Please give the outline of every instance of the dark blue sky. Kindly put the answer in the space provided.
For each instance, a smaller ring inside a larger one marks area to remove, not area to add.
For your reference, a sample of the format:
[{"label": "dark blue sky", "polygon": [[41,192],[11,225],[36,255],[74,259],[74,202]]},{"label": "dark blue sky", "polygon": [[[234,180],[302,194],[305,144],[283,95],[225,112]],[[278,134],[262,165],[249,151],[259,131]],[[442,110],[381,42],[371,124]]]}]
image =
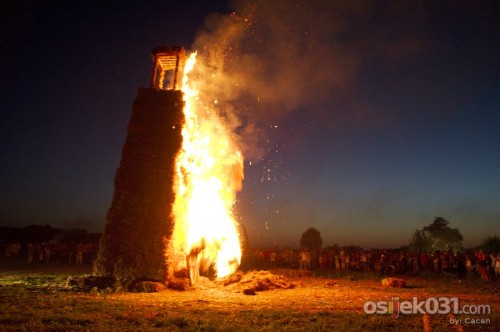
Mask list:
[{"label": "dark blue sky", "polygon": [[[248,144],[244,188],[237,205],[237,215],[247,228],[251,242],[262,245],[297,246],[301,235],[310,225],[320,230],[325,244],[389,247],[407,244],[412,232],[431,223],[435,217],[442,216],[462,232],[466,245],[476,245],[487,236],[499,234],[500,208],[499,22],[499,5],[494,1],[448,1],[403,5],[371,1],[348,5],[338,1],[276,2],[257,1],[248,31],[228,68],[241,75],[248,73],[255,85],[245,84],[239,97],[230,101],[244,122],[254,124],[257,132],[240,131],[240,139]],[[113,193],[113,178],[119,163],[133,100],[139,86],[147,86],[152,65],[149,51],[156,46],[182,44],[191,51],[194,45],[211,46],[198,35],[202,31],[216,40],[222,36],[220,25],[202,26],[210,13],[230,14],[232,6],[221,0],[199,5],[197,1],[151,1],[144,5],[130,1],[109,1],[100,5],[65,4],[58,1],[21,1],[2,10],[2,41],[0,79],[0,195],[0,225],[50,224],[59,227],[79,227],[101,232]],[[238,62],[250,58],[252,66],[237,66]],[[236,5],[242,18],[248,13]]]}]

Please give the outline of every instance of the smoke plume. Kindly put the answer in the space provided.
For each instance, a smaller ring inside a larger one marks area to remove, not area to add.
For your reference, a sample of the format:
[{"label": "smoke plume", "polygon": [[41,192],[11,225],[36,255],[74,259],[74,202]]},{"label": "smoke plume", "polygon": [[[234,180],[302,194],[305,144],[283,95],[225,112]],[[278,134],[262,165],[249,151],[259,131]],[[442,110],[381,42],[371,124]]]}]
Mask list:
[{"label": "smoke plume", "polygon": [[[198,67],[197,74],[211,78],[200,89],[213,100],[217,100],[218,108],[238,137],[246,158],[257,159],[263,152],[263,144],[269,134],[266,129],[278,123],[283,116],[293,110],[304,109],[330,121],[340,121],[339,117],[354,119],[363,118],[363,111],[358,108],[365,103],[352,94],[352,84],[366,58],[375,54],[395,63],[403,56],[417,54],[421,48],[421,39],[411,30],[420,12],[418,5],[404,5],[382,4],[372,1],[346,1],[318,0],[305,1],[282,0],[274,1],[259,0],[255,1],[238,1],[233,3],[234,11],[231,15],[215,14],[207,18],[204,29],[198,34],[194,47],[201,55],[203,65]],[[395,24],[403,20],[408,28],[392,31]],[[341,114],[334,108],[346,108],[347,103],[348,114]],[[377,30],[372,29],[373,20],[377,21]],[[413,38],[408,42],[409,34]]]}]

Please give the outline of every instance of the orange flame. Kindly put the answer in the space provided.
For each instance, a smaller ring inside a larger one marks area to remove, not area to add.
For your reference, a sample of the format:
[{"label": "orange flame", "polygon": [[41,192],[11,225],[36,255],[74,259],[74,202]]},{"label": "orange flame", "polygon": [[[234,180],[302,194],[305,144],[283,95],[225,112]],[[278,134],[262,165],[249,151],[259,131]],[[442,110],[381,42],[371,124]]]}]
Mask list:
[{"label": "orange flame", "polygon": [[185,124],[182,132],[183,138],[183,145],[176,162],[175,190],[176,194],[173,210],[175,224],[172,238],[176,270],[186,268],[190,271],[191,283],[197,284],[200,268],[207,270],[210,266],[214,267],[217,277],[223,277],[235,272],[241,262],[241,248],[238,228],[232,211],[236,198],[236,192],[240,190],[243,178],[243,157],[231,137],[231,132],[224,124],[216,109],[216,101],[207,101],[208,97],[196,89],[196,76],[190,75],[196,63],[196,53],[192,53],[186,63],[183,83]]}]

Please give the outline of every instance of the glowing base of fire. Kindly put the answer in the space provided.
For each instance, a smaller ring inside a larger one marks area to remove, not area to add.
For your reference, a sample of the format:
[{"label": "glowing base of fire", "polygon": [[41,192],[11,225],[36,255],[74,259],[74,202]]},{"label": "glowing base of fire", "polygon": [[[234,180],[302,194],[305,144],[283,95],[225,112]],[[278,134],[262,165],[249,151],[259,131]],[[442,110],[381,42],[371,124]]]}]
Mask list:
[{"label": "glowing base of fire", "polygon": [[196,252],[202,257],[197,260],[201,260],[205,265],[215,263],[215,269],[218,277],[223,277],[234,272],[240,263],[241,255],[241,249],[239,241],[239,235],[232,219],[227,213],[228,209],[219,195],[221,187],[220,181],[216,179],[211,180],[198,183],[194,186],[189,204],[187,220],[188,221],[187,240],[187,251],[189,256]]},{"label": "glowing base of fire", "polygon": [[[197,60],[195,52],[187,60],[183,84],[185,124],[182,131],[183,145],[176,162],[176,173],[175,186],[176,198],[173,209],[174,227],[172,242],[175,270],[186,268],[189,272],[192,285],[196,284],[199,278],[200,269],[206,271],[212,267],[219,278],[232,274],[237,270],[241,260],[241,248],[239,235],[232,211],[237,191],[241,189],[243,177],[243,159],[241,153],[232,140],[230,131],[226,128],[213,103],[214,97],[205,96],[194,87],[198,82],[188,82],[188,76]],[[199,80],[203,75],[195,75]]]}]

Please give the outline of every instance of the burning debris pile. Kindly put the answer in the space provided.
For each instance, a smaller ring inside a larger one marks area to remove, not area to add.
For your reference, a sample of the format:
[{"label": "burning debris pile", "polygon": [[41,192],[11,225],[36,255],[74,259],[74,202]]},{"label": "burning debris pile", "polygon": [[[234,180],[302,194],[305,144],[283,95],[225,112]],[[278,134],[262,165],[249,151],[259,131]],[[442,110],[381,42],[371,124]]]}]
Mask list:
[{"label": "burning debris pile", "polygon": [[256,292],[278,289],[290,289],[295,287],[296,285],[290,282],[282,275],[277,275],[273,274],[268,271],[251,271],[246,274],[240,271],[231,276],[220,281],[225,286],[229,286],[234,284],[236,289],[246,295],[256,295]]},{"label": "burning debris pile", "polygon": [[212,280],[206,277],[200,277],[194,288],[188,278],[172,278],[167,283],[167,288],[181,291],[192,290],[196,288],[204,289],[217,288],[226,288],[229,290],[233,290],[248,295],[256,295],[257,292],[279,289],[291,289],[296,287],[297,285],[287,280],[286,277],[280,274],[274,274],[268,271],[250,271],[246,273],[241,271],[238,271],[226,277]]},{"label": "burning debris pile", "polygon": [[268,271],[251,271],[246,273],[239,271],[224,278],[212,280],[206,277],[199,277],[196,287],[191,284],[189,278],[183,277],[171,278],[163,283],[150,280],[130,279],[126,279],[118,280],[112,277],[82,276],[71,276],[67,278],[65,285],[65,290],[69,290],[81,292],[89,292],[106,290],[115,292],[119,291],[148,293],[155,292],[159,292],[168,289],[179,291],[192,291],[198,289],[226,289],[230,291],[236,291],[248,295],[256,295],[257,292],[261,292],[278,289],[291,289],[296,287],[297,285],[287,280],[285,276],[272,273]]}]

